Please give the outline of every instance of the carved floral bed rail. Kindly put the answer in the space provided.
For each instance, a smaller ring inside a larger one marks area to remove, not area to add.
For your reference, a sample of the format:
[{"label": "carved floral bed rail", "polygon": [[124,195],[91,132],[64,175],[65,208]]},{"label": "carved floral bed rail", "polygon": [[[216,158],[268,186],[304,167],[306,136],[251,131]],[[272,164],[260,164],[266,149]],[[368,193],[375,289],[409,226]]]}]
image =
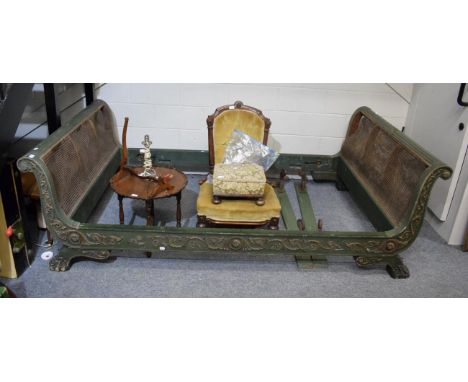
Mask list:
[{"label": "carved floral bed rail", "polygon": [[[399,254],[411,245],[420,230],[432,186],[438,178],[449,179],[452,170],[366,107],[358,109],[351,118],[347,135],[340,153],[333,156],[303,155],[282,155],[268,175],[270,179],[278,177],[279,173],[296,173],[299,167],[303,173],[311,173],[315,181],[334,181],[339,189],[347,189],[377,229],[377,232],[346,232],[322,231],[310,227],[273,231],[258,229],[228,228],[186,228],[119,225],[90,224],[84,223],[108,186],[108,182],[119,166],[120,154],[115,125],[110,108],[102,101],[96,101],[64,126],[19,160],[18,166],[22,172],[33,172],[39,185],[43,213],[48,227],[54,238],[64,243],[62,249],[49,263],[50,269],[56,271],[67,271],[75,259],[82,258],[105,260],[111,258],[113,250],[162,252],[169,257],[174,252],[192,252],[200,256],[207,253],[231,253],[275,255],[293,254],[300,264],[311,267],[323,264],[328,256],[341,255],[352,256],[359,267],[384,266],[393,278],[404,278],[410,275]],[[202,160],[206,159],[206,153],[188,152],[182,157],[191,159],[194,168],[200,168]],[[180,158],[180,151],[160,150],[165,158]]]}]

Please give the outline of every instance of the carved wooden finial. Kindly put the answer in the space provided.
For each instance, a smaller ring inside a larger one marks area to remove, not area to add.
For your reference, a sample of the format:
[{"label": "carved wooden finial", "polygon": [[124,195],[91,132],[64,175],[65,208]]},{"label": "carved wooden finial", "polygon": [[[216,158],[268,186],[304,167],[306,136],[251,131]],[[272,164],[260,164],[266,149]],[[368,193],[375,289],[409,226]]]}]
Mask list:
[{"label": "carved wooden finial", "polygon": [[206,120],[208,128],[212,128],[214,123],[214,115],[209,115]]}]

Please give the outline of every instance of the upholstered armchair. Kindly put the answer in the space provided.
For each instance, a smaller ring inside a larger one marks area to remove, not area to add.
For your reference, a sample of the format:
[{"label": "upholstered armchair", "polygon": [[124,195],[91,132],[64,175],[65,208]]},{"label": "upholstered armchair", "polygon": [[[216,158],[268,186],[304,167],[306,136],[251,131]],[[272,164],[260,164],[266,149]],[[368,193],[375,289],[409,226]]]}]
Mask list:
[{"label": "upholstered armchair", "polygon": [[[267,225],[271,229],[278,229],[281,207],[272,185],[265,184],[264,204],[260,206],[250,200],[242,199],[225,200],[220,204],[213,203],[213,184],[204,181],[201,185],[197,203],[198,227],[204,227],[214,225],[231,225],[260,226]],[[222,163],[226,146],[234,129],[240,130],[266,145],[271,121],[263,115],[261,111],[237,101],[234,105],[228,105],[217,108],[214,113],[207,118],[208,134],[209,163],[211,174],[216,163]]]}]

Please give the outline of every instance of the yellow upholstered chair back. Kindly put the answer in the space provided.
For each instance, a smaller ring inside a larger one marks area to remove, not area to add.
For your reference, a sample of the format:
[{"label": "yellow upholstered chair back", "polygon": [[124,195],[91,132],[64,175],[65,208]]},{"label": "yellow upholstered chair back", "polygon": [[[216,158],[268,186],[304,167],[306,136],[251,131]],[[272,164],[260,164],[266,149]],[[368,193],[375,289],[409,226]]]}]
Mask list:
[{"label": "yellow upholstered chair back", "polygon": [[232,131],[236,129],[240,130],[266,145],[268,138],[268,134],[271,123],[269,119],[265,117],[261,111],[255,108],[245,105],[238,100],[234,105],[228,105],[217,108],[214,114],[207,118],[208,129],[210,170],[212,171],[215,163],[221,163],[224,158],[225,148],[231,137]]}]

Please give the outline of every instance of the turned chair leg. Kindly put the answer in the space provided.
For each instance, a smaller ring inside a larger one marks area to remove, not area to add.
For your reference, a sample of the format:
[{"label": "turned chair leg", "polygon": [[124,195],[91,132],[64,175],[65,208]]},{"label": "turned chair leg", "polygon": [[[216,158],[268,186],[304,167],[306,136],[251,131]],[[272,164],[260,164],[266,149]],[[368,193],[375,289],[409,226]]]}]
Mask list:
[{"label": "turned chair leg", "polygon": [[274,230],[278,230],[279,228],[279,218],[275,218],[277,217],[271,219],[269,225],[269,229]]},{"label": "turned chair leg", "polygon": [[207,225],[207,221],[206,216],[202,215],[197,215],[197,222],[196,227],[199,228],[205,228]]}]

